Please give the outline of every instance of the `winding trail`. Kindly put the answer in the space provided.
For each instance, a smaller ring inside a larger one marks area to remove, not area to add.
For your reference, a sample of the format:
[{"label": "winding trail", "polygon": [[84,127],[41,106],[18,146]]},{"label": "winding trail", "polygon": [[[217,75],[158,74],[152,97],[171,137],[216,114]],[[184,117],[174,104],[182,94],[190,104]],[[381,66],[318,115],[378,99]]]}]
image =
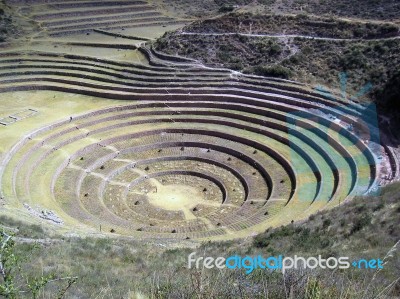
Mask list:
[{"label": "winding trail", "polygon": [[387,40],[391,40],[400,39],[400,35],[395,36],[391,37],[373,38],[340,38],[320,37],[304,35],[294,34],[261,34],[239,33],[232,32],[220,33],[207,33],[185,32],[177,32],[176,35],[192,35],[197,36],[195,35],[208,36],[234,36],[236,35],[248,37],[260,37],[283,38],[299,38],[316,40],[337,41],[372,41]]}]

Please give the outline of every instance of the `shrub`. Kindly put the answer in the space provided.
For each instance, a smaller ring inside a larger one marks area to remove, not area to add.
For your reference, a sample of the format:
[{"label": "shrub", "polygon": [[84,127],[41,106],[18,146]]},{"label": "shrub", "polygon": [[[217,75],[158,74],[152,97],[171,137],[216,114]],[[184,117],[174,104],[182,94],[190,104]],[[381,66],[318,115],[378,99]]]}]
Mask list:
[{"label": "shrub", "polygon": [[256,75],[265,76],[270,76],[280,78],[287,79],[291,76],[291,72],[288,68],[278,65],[270,67],[260,66],[255,67],[254,72]]},{"label": "shrub", "polygon": [[244,67],[243,63],[239,62],[237,62],[232,64],[231,64],[230,68],[234,70],[239,71],[243,69]]},{"label": "shrub", "polygon": [[234,10],[234,6],[226,4],[225,4],[219,8],[219,12],[224,13],[230,12]]},{"label": "shrub", "polygon": [[267,238],[264,234],[260,234],[256,236],[253,241],[253,245],[258,248],[268,247],[270,243]]},{"label": "shrub", "polygon": [[328,228],[331,224],[331,220],[330,219],[327,219],[323,220],[323,229],[324,229]]},{"label": "shrub", "polygon": [[384,207],[384,203],[385,202],[381,201],[373,208],[373,211],[377,211],[382,209]]},{"label": "shrub", "polygon": [[356,48],[354,48],[348,52],[342,57],[340,62],[344,69],[360,69],[364,68],[366,63],[367,59],[360,49]]},{"label": "shrub", "polygon": [[223,62],[229,62],[229,61],[231,57],[231,55],[228,55],[230,54],[224,51],[220,51],[216,53],[218,54],[217,55],[218,59],[222,61]]},{"label": "shrub", "polygon": [[350,234],[352,234],[363,229],[366,226],[370,224],[371,220],[371,216],[367,214],[364,214],[360,217],[356,218],[356,219],[353,224],[353,226],[350,232]]},{"label": "shrub", "polygon": [[281,54],[282,50],[281,46],[279,44],[273,43],[275,44],[272,44],[269,50],[269,54],[272,55],[276,55]]},{"label": "shrub", "polygon": [[322,298],[321,295],[321,287],[319,281],[315,279],[309,279],[307,282],[305,293],[305,298],[308,299],[317,299]]}]

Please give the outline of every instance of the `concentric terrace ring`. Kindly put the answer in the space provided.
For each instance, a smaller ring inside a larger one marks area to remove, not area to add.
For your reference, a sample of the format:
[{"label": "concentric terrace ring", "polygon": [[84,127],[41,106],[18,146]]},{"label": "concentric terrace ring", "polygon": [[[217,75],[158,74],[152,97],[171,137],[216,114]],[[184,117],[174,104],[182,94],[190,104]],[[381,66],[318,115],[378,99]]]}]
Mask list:
[{"label": "concentric terrace ring", "polygon": [[2,187],[3,195],[22,204],[46,206],[46,199],[52,199],[51,208],[71,231],[84,227],[93,231],[112,232],[137,238],[198,239],[235,237],[261,231],[268,227],[300,220],[321,209],[334,206],[350,197],[367,192],[375,187],[380,170],[376,155],[364,138],[347,129],[361,117],[372,118],[373,114],[356,104],[326,98],[296,82],[238,74],[228,70],[206,68],[195,61],[159,53],[150,48],[140,48],[149,60],[149,66],[98,59],[83,56],[42,53],[3,52],[0,56],[0,92],[27,90],[50,90],[132,101],[126,105],[92,111],[53,123],[26,135],[5,156],[0,165],[0,176]]}]

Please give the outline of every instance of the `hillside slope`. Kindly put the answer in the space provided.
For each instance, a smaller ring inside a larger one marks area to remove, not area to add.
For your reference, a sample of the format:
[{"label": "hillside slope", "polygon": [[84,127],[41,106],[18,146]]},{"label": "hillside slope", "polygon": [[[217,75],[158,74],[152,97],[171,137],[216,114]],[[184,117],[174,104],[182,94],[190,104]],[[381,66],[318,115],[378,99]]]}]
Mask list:
[{"label": "hillside slope", "polygon": [[[364,22],[299,15],[295,16],[265,15],[246,13],[232,13],[221,17],[194,22],[178,31],[167,33],[155,43],[156,50],[197,59],[210,66],[221,66],[246,73],[294,80],[307,83],[314,87],[327,86],[339,93],[346,92],[348,96],[354,97],[368,85],[367,92],[362,93],[357,100],[366,102],[375,101],[378,110],[396,118],[392,112],[398,112],[397,105],[390,106],[396,110],[388,109],[385,98],[387,82],[395,80],[400,62],[400,49],[399,26],[394,23],[384,23]],[[337,78],[343,73],[346,73],[346,86]],[[398,122],[393,121],[393,125],[397,128]]]}]

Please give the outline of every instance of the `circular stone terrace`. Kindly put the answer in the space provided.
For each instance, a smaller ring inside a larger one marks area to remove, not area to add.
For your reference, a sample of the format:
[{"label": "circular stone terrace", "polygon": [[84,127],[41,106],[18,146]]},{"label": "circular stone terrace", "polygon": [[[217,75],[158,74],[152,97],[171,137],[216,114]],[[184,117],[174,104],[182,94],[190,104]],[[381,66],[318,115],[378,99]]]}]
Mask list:
[{"label": "circular stone terrace", "polygon": [[[226,69],[209,68],[194,60],[159,53],[149,46],[138,46],[137,50],[149,63],[142,64],[75,54],[66,55],[53,52],[4,49],[0,52],[1,93],[24,91],[53,91],[91,96],[106,99],[126,100],[127,104],[92,110],[53,122],[25,135],[4,155],[0,165],[1,195],[13,204],[47,207],[64,222],[65,229],[109,232],[145,239],[214,239],[233,238],[263,231],[267,228],[301,220],[322,209],[333,207],[354,196],[374,191],[380,183],[383,168],[394,177],[399,173],[389,148],[368,141],[368,135],[373,129],[367,123],[376,116],[356,103],[324,96],[304,85],[291,81],[240,74]],[[38,17],[48,22],[54,37],[84,31],[86,24],[57,23],[51,19],[69,16],[65,13],[56,15],[38,13]],[[148,11],[131,27],[170,21],[159,16],[140,1],[131,5]],[[125,21],[106,18],[96,21],[117,27]],[[389,157],[390,165],[383,166],[380,159],[382,155]]]}]

